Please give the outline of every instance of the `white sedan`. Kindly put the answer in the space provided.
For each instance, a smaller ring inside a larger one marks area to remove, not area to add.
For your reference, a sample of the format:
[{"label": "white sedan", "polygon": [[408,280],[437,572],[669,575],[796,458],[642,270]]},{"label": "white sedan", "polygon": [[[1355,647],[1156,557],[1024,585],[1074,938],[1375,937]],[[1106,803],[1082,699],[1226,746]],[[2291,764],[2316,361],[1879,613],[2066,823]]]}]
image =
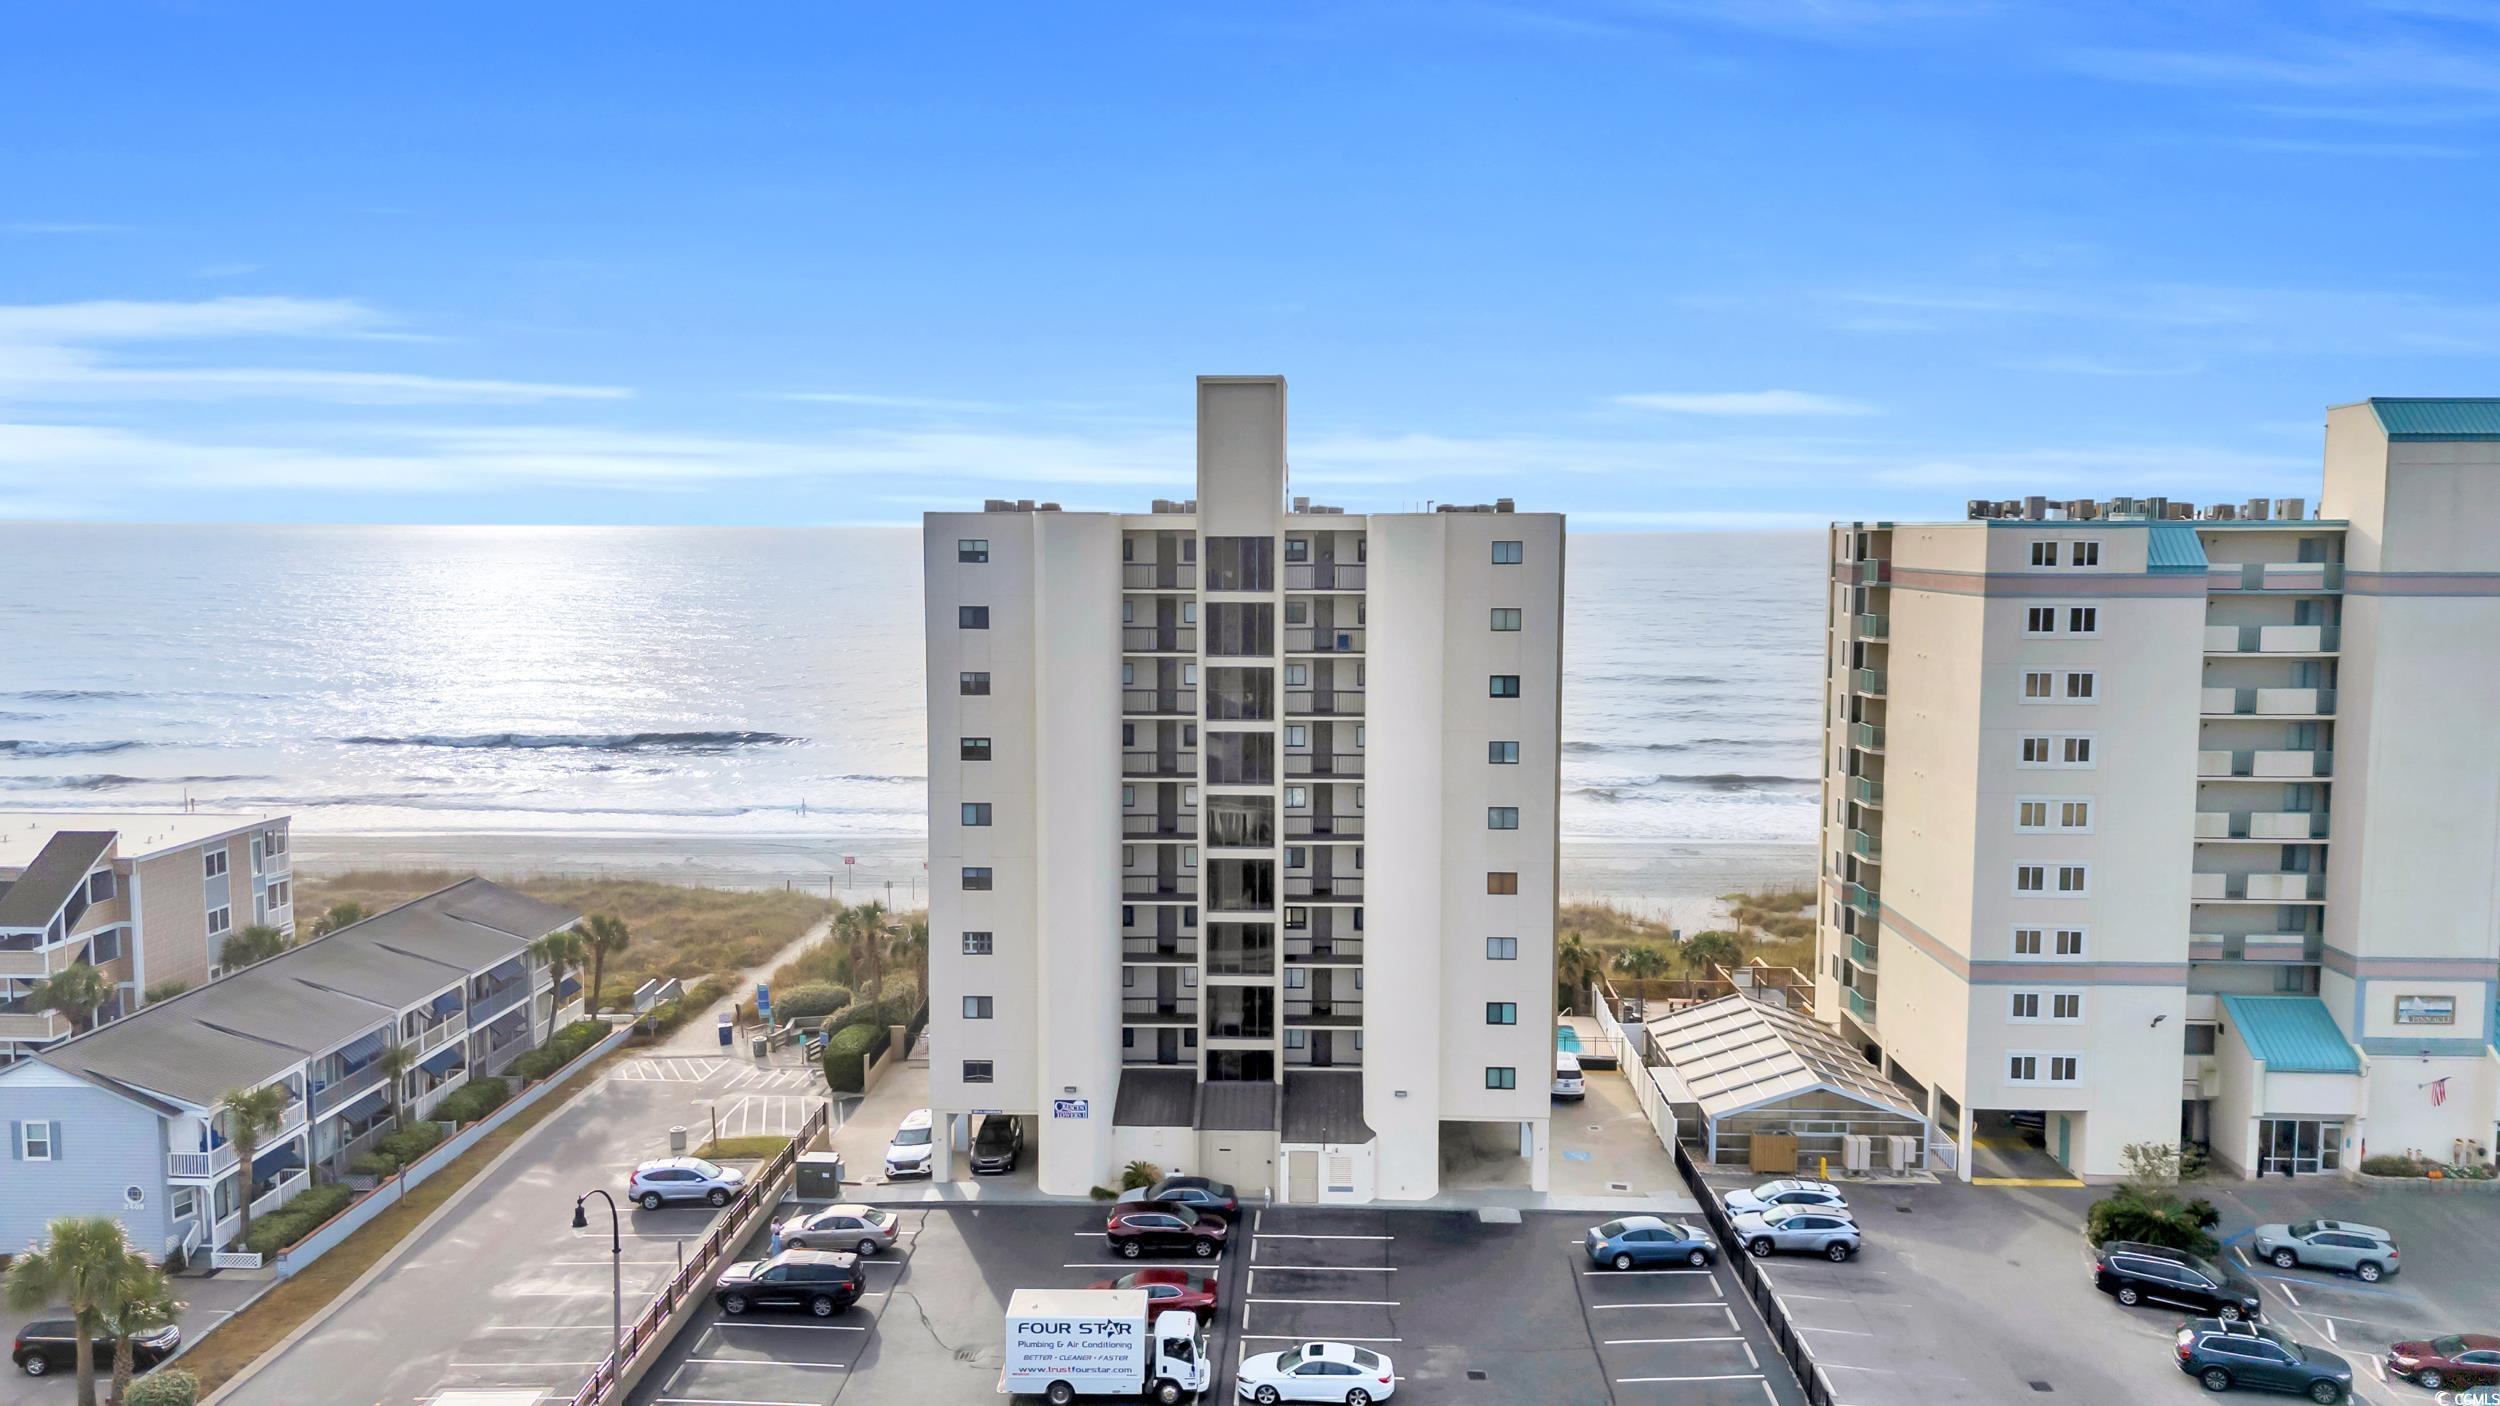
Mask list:
[{"label": "white sedan", "polygon": [[1394,1365],[1386,1355],[1351,1344],[1312,1340],[1277,1352],[1254,1355],[1242,1360],[1237,1372],[1238,1396],[1266,1406],[1281,1402],[1341,1402],[1356,1406],[1389,1399],[1395,1386]]},{"label": "white sedan", "polygon": [[1761,1213],[1786,1205],[1810,1206],[1846,1214],[1848,1210],[1847,1202],[1839,1188],[1830,1183],[1791,1179],[1766,1182],[1752,1188],[1732,1191],[1723,1196],[1723,1205],[1731,1217],[1742,1214]]},{"label": "white sedan", "polygon": [[900,1223],[895,1213],[862,1205],[844,1204],[785,1219],[775,1227],[774,1253],[784,1249],[852,1250],[862,1256],[874,1255],[894,1247]]}]

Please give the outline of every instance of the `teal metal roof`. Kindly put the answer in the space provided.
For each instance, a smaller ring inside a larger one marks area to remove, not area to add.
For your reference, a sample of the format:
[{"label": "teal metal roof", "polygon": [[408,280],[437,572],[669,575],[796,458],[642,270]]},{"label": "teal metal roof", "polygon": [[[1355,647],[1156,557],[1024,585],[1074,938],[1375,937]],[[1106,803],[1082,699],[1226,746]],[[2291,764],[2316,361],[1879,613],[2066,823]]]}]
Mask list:
[{"label": "teal metal roof", "polygon": [[2208,560],[2197,534],[2197,524],[2189,521],[2162,520],[2149,524],[2148,553],[2148,570],[2154,573],[2206,573]]},{"label": "teal metal roof", "polygon": [[2226,1013],[2254,1057],[2265,1062],[2270,1073],[2360,1074],[2359,1054],[2344,1036],[2324,1002],[2316,996],[2223,995],[2222,1000]]},{"label": "teal metal roof", "polygon": [[2500,441],[2500,398],[2372,398],[2368,401],[2389,438],[2396,441]]}]

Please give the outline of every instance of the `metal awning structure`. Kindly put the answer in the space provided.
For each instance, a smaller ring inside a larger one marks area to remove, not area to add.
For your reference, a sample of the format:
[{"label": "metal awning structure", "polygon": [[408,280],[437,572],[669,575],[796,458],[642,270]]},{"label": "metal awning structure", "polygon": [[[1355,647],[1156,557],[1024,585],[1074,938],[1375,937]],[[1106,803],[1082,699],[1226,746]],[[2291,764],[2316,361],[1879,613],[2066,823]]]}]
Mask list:
[{"label": "metal awning structure", "polygon": [[1710,1131],[1714,1157],[1718,1124],[1723,1120],[1776,1107],[1807,1095],[1832,1096],[1891,1117],[1915,1121],[1924,1132],[1927,1120],[1908,1092],[1884,1077],[1835,1031],[1796,1011],[1734,994],[1645,1022],[1670,1103],[1695,1104]]}]

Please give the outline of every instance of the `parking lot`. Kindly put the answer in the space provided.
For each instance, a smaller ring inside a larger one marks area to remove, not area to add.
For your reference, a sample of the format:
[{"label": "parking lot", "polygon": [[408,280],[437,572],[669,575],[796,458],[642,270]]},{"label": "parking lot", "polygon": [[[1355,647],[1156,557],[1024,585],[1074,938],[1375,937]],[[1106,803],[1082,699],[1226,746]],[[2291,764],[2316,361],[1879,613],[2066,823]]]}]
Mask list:
[{"label": "parking lot", "polygon": [[[2175,1366],[2172,1334],[2186,1315],[2172,1308],[2124,1309],[2094,1288],[2080,1226],[2086,1208],[2104,1188],[1992,1188],[1951,1184],[1847,1187],[1867,1248],[1847,1264],[1784,1256],[1763,1263],[1766,1275],[1846,1406],[1995,1406],[2049,1394],[2131,1402],[2198,1399],[2205,1393]],[[2500,1197],[2484,1192],[2372,1187],[2330,1179],[2252,1183],[2216,1180],[2190,1189],[2216,1202],[2230,1266],[2256,1281],[2267,1301],[2266,1321],[2300,1341],[2343,1354],[2355,1369],[2356,1399],[2379,1406],[2431,1406],[2435,1394],[2384,1376],[2386,1348],[2394,1341],[2455,1331],[2488,1331],[2500,1321]],[[2355,1220],[2390,1228],[2404,1251],[2404,1272],[2373,1286],[2330,1272],[2251,1263],[2244,1249],[2255,1224],[2323,1216]],[[1752,1178],[1713,1177],[1724,1190]]]}]

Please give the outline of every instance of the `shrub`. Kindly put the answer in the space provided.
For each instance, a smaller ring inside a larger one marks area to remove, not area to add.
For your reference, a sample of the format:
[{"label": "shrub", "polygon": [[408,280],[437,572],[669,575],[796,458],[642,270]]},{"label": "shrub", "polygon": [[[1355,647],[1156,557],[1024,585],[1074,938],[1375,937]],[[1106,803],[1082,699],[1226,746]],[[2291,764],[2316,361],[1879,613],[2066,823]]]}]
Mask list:
[{"label": "shrub", "polygon": [[199,1398],[199,1382],[191,1372],[176,1368],[163,1368],[135,1378],[123,1399],[124,1406],[195,1406]]},{"label": "shrub", "polygon": [[2096,1247],[2118,1239],[2178,1249],[2205,1256],[2219,1252],[2220,1244],[2210,1232],[2219,1223],[2219,1213],[2211,1203],[2201,1198],[2183,1203],[2174,1195],[2124,1186],[2110,1196],[2092,1204],[2087,1214],[2086,1236]]},{"label": "shrub", "polygon": [[388,1163],[393,1172],[417,1160],[443,1140],[445,1135],[437,1123],[429,1121],[416,1123],[378,1139],[375,1150],[376,1156]]},{"label": "shrub", "polygon": [[1164,1173],[1160,1167],[1150,1162],[1142,1161],[1131,1161],[1123,1170],[1120,1189],[1124,1191],[1150,1187],[1162,1180]]},{"label": "shrub", "polygon": [[827,1040],[823,1057],[823,1065],[829,1089],[838,1092],[864,1092],[865,1071],[873,1050],[886,1037],[884,1032],[868,1024],[853,1024],[839,1029]]},{"label": "shrub", "polygon": [[656,1035],[670,1033],[723,998],[731,988],[729,979],[718,976],[708,976],[686,990],[680,1000],[659,1003],[642,1017],[641,1027],[645,1032]]},{"label": "shrub", "polygon": [[265,1255],[271,1255],[297,1242],[329,1220],[354,1199],[354,1193],[348,1188],[331,1183],[308,1189],[280,1208],[255,1219],[250,1235],[244,1241],[245,1249]]},{"label": "shrub", "polygon": [[510,1088],[503,1079],[490,1077],[473,1079],[448,1095],[437,1106],[435,1112],[439,1119],[463,1125],[477,1121],[491,1112],[509,1097]]},{"label": "shrub", "polygon": [[843,1017],[836,1029],[857,1025],[870,1025],[881,1029],[910,1022],[919,1010],[919,997],[913,991],[854,1006]]},{"label": "shrub", "polygon": [[394,1158],[376,1152],[357,1156],[347,1164],[347,1172],[353,1176],[385,1179],[396,1174],[401,1164]]},{"label": "shrub", "polygon": [[806,982],[774,994],[773,1007],[775,1018],[782,1021],[812,1020],[830,1015],[847,1007],[852,1002],[852,993],[845,987],[827,982]]}]

